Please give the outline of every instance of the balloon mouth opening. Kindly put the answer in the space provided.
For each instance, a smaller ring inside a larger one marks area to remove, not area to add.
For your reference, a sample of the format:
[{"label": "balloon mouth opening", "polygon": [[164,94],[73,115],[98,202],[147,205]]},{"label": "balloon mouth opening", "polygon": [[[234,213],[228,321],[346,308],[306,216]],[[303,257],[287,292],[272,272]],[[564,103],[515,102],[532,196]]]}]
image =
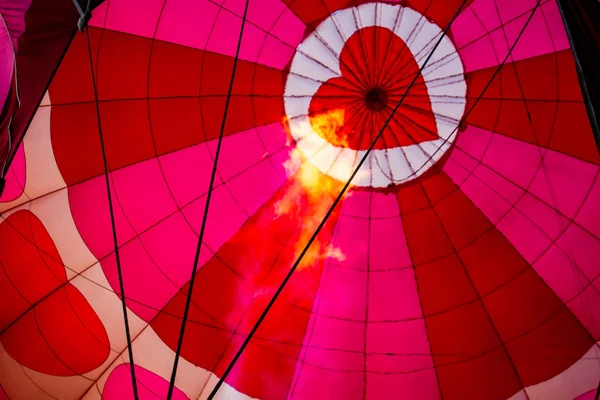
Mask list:
[{"label": "balloon mouth opening", "polygon": [[365,106],[369,109],[375,111],[380,111],[387,107],[389,96],[387,92],[381,88],[376,87],[370,89],[365,93],[364,98]]}]

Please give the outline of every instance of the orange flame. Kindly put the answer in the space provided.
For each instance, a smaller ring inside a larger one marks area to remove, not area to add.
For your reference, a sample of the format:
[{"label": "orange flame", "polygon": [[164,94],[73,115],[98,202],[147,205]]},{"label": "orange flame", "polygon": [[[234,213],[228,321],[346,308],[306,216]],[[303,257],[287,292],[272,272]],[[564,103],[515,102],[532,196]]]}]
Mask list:
[{"label": "orange flame", "polygon": [[[301,222],[300,234],[295,243],[295,258],[298,257],[315,231],[341,189],[342,184],[334,179],[324,174],[306,160],[302,152],[292,144],[288,143],[292,147],[290,151],[290,158],[283,164],[287,175],[293,183],[280,201],[275,204],[275,212],[277,216],[292,216]],[[338,132],[343,125],[344,117],[344,110],[337,109],[311,117],[311,125],[313,130],[331,143],[343,146],[347,144],[347,137],[339,137]],[[318,235],[305,255],[298,269],[305,269],[327,259],[334,259],[342,262],[345,258],[342,250],[321,239]],[[286,120],[283,126],[287,126]]]},{"label": "orange flame", "polygon": [[331,144],[340,147],[348,147],[348,135],[343,128],[345,120],[345,109],[335,109],[327,112],[315,115],[310,117],[310,120],[313,130]]},{"label": "orange flame", "polygon": [[[316,133],[332,145],[340,147],[349,147],[348,138],[348,132],[344,129],[345,119],[345,109],[334,109],[321,113],[310,115],[308,119],[308,124],[306,119],[302,119],[302,123],[296,123],[296,136],[304,137],[313,132]],[[284,116],[282,123],[284,127],[288,128],[289,124],[289,119]],[[292,133],[288,129],[288,134]]]}]

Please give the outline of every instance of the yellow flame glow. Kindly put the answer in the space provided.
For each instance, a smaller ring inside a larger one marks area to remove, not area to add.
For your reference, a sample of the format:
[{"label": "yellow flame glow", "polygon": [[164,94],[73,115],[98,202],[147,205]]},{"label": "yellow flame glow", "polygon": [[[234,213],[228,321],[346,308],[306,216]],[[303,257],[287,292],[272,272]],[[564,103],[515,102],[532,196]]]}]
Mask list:
[{"label": "yellow flame glow", "polygon": [[340,147],[348,147],[348,134],[343,129],[345,118],[345,109],[334,109],[329,111],[312,116],[309,118],[313,130],[331,144]]},{"label": "yellow flame glow", "polygon": [[[339,193],[343,184],[324,174],[306,160],[302,152],[291,143],[287,143],[291,146],[290,157],[284,164],[285,171],[291,181],[291,185],[282,199],[275,204],[275,212],[278,217],[283,216],[294,217],[301,222],[300,234],[295,243],[295,259],[298,257]],[[339,129],[343,126],[344,116],[344,110],[332,110],[332,111],[311,117],[311,127],[305,127],[313,130],[332,144],[347,146],[347,138],[337,136]],[[298,269],[305,269],[327,259],[344,260],[345,256],[342,250],[330,244],[329,240],[324,241],[318,236],[312,244],[305,255]],[[287,126],[286,120],[283,126]]]}]

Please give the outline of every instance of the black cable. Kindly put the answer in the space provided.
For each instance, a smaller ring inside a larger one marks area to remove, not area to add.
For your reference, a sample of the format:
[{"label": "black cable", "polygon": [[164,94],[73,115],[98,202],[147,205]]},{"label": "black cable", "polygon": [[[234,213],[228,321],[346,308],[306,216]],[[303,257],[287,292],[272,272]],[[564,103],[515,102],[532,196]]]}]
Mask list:
[{"label": "black cable", "polygon": [[178,364],[183,344],[185,330],[189,313],[192,295],[200,253],[208,215],[217,168],[219,156],[227,118],[228,110],[232,93],[236,70],[240,52],[243,35],[250,0],[246,0],[236,52],[233,64],[232,73],[228,90],[221,127],[218,140],[209,186],[201,228],[199,234],[199,238],[190,279],[189,289],[186,300],[181,328],[178,341],[173,368],[168,389],[167,400],[171,400],[173,393]]},{"label": "black cable", "polygon": [[312,235],[293,265],[251,330],[238,351],[209,395],[208,400],[213,399],[227,377],[263,321],[302,260],[306,253],[343,197],[348,188],[360,169],[367,159],[390,122],[426,66],[435,51],[447,34],[451,25],[461,12],[467,0],[463,0],[457,11],[444,30],[442,34],[420,68],[403,95],[392,111],[375,137],[370,146],[344,185],[342,189]]},{"label": "black cable", "polygon": [[[573,21],[573,19],[578,19],[578,11],[574,9],[568,0],[557,0],[558,7],[572,52],[577,70],[578,78],[582,94],[584,100],[590,123],[596,142],[599,151],[600,153],[600,129],[598,117],[592,96],[587,83],[593,83],[592,81],[588,82],[584,68],[578,50],[579,46],[576,46],[575,39],[567,16],[565,12],[565,6],[570,5],[569,13],[571,16],[571,23],[583,21]],[[594,38],[587,37],[580,31],[578,36],[579,42]],[[598,394],[600,394],[600,385]],[[579,28],[583,30],[586,28]]]},{"label": "black cable", "polygon": [[85,29],[86,34],[92,80],[98,127],[103,163],[105,180],[111,223],[115,255],[121,296],[121,300],[125,329],[133,389],[134,399],[139,400],[133,355],[127,310],[126,299],[119,250],[114,212],[110,186],[107,156],[106,155],[100,112],[96,82],[89,31],[89,27]]}]

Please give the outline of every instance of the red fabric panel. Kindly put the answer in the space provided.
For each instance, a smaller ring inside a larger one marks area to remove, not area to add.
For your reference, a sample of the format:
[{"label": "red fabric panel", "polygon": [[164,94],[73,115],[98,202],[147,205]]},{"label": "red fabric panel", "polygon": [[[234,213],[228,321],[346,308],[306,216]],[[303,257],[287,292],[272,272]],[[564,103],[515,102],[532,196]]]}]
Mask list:
[{"label": "red fabric panel", "polygon": [[88,372],[100,366],[108,357],[110,348],[107,334],[99,318],[78,289],[68,283],[63,263],[53,242],[42,223],[29,211],[23,210],[11,215],[0,226],[0,303],[0,325],[2,329],[0,341],[9,355],[24,366],[43,373],[60,376],[72,376]]},{"label": "red fabric panel", "polygon": [[[436,23],[441,29],[445,29],[461,5],[464,0],[402,0],[400,3],[414,9]],[[474,1],[472,0],[467,0],[462,10],[463,11]]]},{"label": "red fabric panel", "polygon": [[355,0],[283,0],[287,7],[307,25],[309,26],[311,30],[317,26],[322,21],[335,11],[346,8],[356,2]]},{"label": "red fabric panel", "polygon": [[[2,268],[0,272],[0,292],[3,299],[0,303],[0,329],[4,330],[8,325],[29,308],[30,304],[36,303],[55,290],[66,281],[66,274],[55,246],[38,219],[28,211],[20,211],[7,218],[0,226],[0,264]],[[35,243],[41,251],[35,251]]]},{"label": "red fabric panel", "polygon": [[[563,371],[585,354],[594,342],[579,322],[501,233],[490,223],[484,215],[454,184],[445,174],[440,173],[423,178],[422,183],[399,189],[398,194],[408,246],[415,266],[415,271],[429,338],[444,399],[507,399],[523,387],[542,382]],[[424,195],[430,206],[422,208]],[[423,193],[417,195],[419,187]]]},{"label": "red fabric panel", "polygon": [[[320,194],[319,201],[326,205],[315,212],[312,206],[315,201],[314,195],[298,187],[298,179],[293,177],[264,205],[246,223],[197,273],[192,303],[181,356],[196,365],[215,372],[216,376],[221,376],[278,287],[299,253],[323,216],[323,212],[333,201],[333,194]],[[285,398],[294,374],[294,361],[299,353],[323,267],[324,259],[307,256],[289,282],[227,379],[228,383],[249,396],[260,398]],[[175,350],[188,287],[186,285],[152,322],[152,327],[166,344]],[[328,221],[317,240],[329,244],[338,215],[337,211]],[[280,215],[274,212],[283,199],[292,200],[290,211]],[[341,184],[326,177],[334,194],[341,189]]]},{"label": "red fabric panel", "polygon": [[[282,0],[312,31],[323,20],[336,11],[353,6],[371,2],[371,0]],[[390,3],[395,4],[399,3],[403,6],[407,6],[425,15],[443,29],[444,29],[457,11],[463,0],[402,0],[398,2],[396,1]],[[467,0],[464,9],[474,0]]]},{"label": "red fabric panel", "polygon": [[[504,66],[465,121],[470,124],[511,137],[564,153],[594,163],[600,163],[600,159],[582,99],[573,57],[570,49],[555,53],[515,62]],[[471,108],[498,67],[485,69],[468,73],[467,111]],[[541,69],[551,79],[538,79]]]},{"label": "red fabric panel", "polygon": [[[323,114],[333,111],[343,111],[343,117],[333,129],[319,129],[317,125],[314,130],[330,141],[338,142],[343,146],[358,150],[368,149],[395,106],[404,95],[414,76],[419,73],[419,67],[405,43],[389,30],[384,28],[369,27],[354,33],[347,41],[341,53],[340,62],[342,76],[331,79],[321,85],[312,99],[309,112],[313,120]],[[408,145],[438,139],[437,128],[423,77],[419,74],[418,78],[393,118],[394,123],[384,133],[381,140],[375,145],[375,149]],[[366,50],[363,43],[375,43],[373,50]]]},{"label": "red fabric panel", "polygon": [[[90,29],[96,66],[101,119],[109,167],[113,170],[209,140],[218,138],[234,59],[230,57],[123,33]],[[51,117],[52,142],[58,165],[67,184],[73,184],[103,173],[103,168],[87,47],[85,36],[77,35],[49,90],[53,106]],[[224,135],[228,135],[255,127],[283,120],[283,72],[268,67],[240,60],[238,66]],[[173,74],[171,67],[176,64],[182,66],[181,73]]]}]

